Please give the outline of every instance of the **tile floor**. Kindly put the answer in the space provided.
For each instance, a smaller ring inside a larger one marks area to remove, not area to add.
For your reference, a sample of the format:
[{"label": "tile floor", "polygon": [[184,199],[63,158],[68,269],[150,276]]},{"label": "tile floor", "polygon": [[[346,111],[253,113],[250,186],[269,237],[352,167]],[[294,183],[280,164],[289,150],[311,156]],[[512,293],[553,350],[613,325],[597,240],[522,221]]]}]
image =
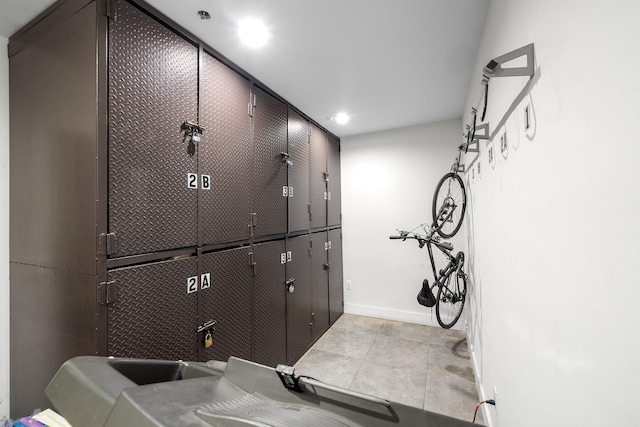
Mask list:
[{"label": "tile floor", "polygon": [[[344,314],[338,320],[295,365],[296,374],[310,376],[328,383],[469,421],[473,419],[473,413],[478,400],[474,376],[464,333],[445,329],[366,317]],[[482,424],[481,410],[475,423]]]}]

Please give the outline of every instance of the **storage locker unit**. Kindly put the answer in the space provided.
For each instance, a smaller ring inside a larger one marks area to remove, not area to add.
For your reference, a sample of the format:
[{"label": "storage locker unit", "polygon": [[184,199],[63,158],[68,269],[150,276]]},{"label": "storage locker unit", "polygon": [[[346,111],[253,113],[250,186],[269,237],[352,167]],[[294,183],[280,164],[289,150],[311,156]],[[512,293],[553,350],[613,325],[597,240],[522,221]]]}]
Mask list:
[{"label": "storage locker unit", "polygon": [[208,185],[200,193],[201,202],[200,206],[202,225],[202,245],[246,240],[250,237],[249,223],[252,210],[251,201],[251,160],[250,117],[247,113],[250,91],[250,80],[236,72],[205,51],[202,56],[202,68],[200,76],[200,123],[205,129],[198,146],[200,169],[200,176],[209,179]]},{"label": "storage locker unit", "polygon": [[329,277],[329,287],[328,291],[329,297],[329,308],[330,324],[333,325],[344,312],[343,280],[342,257],[342,230],[337,228],[328,230],[328,247],[327,254]]},{"label": "storage locker unit", "polygon": [[144,358],[151,356],[167,360],[196,360],[198,356],[196,341],[196,330],[198,319],[198,297],[204,294],[192,290],[198,279],[197,257],[191,257],[184,259],[165,261],[111,270],[108,274],[110,280],[100,286],[107,287],[102,294],[109,301],[100,301],[108,306],[108,354],[115,357]]},{"label": "storage locker unit", "polygon": [[[225,359],[232,355],[271,365],[295,362],[341,312],[341,286],[332,285],[334,263],[341,264],[341,254],[315,253],[313,231],[324,235],[339,228],[339,206],[334,213],[325,196],[340,186],[331,167],[339,141],[247,73],[140,0],[60,0],[10,39],[11,209],[11,416],[17,417],[47,404],[42,390],[64,360],[80,354],[191,360]],[[287,280],[295,279],[295,291],[289,294]]]},{"label": "storage locker unit", "polygon": [[286,278],[285,282],[287,293],[287,363],[292,364],[303,355],[311,343],[311,330],[312,326],[311,309],[310,261],[311,255],[309,248],[309,239],[307,235],[287,239],[286,250]]},{"label": "storage locker unit", "polygon": [[254,361],[270,366],[274,366],[286,360],[287,338],[286,334],[287,326],[286,288],[285,284],[286,260],[282,261],[282,254],[287,253],[284,239],[257,244],[253,246],[253,255],[251,261],[254,279],[254,320],[253,324],[254,344]]},{"label": "storage locker unit", "polygon": [[287,150],[287,106],[284,102],[257,86],[254,85],[252,102],[254,153],[254,202],[253,223],[255,236],[265,236],[283,234],[287,233],[287,217],[288,195],[287,168],[286,156]]},{"label": "storage locker unit", "polygon": [[187,178],[198,174],[198,154],[195,146],[191,151],[181,135],[181,126],[184,121],[198,122],[198,48],[168,28],[126,2],[118,2],[117,19],[109,21],[109,232],[115,240],[115,250],[108,255],[115,257],[160,251],[197,245],[198,195],[197,186]]},{"label": "storage locker unit", "polygon": [[327,226],[337,226],[341,224],[341,211],[340,170],[340,144],[338,139],[332,135],[328,135],[327,154]]},{"label": "storage locker unit", "polygon": [[328,196],[327,191],[327,134],[323,129],[312,123],[310,137],[310,206],[311,228],[314,229],[327,226],[327,200]]},{"label": "storage locker unit", "polygon": [[310,237],[312,255],[311,276],[311,306],[313,321],[312,338],[315,342],[329,327],[329,288],[328,257],[327,253],[328,249],[328,237],[326,231],[313,233]]},{"label": "storage locker unit", "polygon": [[310,226],[309,214],[310,210],[309,175],[309,161],[310,127],[308,119],[291,107],[289,107],[288,126],[288,146],[287,159],[289,163],[288,168],[288,176],[289,192],[288,205],[289,221],[288,232],[307,231]]},{"label": "storage locker unit", "polygon": [[[252,352],[251,346],[252,330],[252,282],[250,260],[250,247],[235,248],[204,254],[198,257],[200,264],[200,283],[197,287],[199,324],[194,326],[194,331],[209,324],[208,330],[211,334],[214,344],[207,348],[201,345],[201,356],[198,360],[227,360],[231,355],[251,360]],[[200,331],[200,342],[204,341],[203,331]]]}]

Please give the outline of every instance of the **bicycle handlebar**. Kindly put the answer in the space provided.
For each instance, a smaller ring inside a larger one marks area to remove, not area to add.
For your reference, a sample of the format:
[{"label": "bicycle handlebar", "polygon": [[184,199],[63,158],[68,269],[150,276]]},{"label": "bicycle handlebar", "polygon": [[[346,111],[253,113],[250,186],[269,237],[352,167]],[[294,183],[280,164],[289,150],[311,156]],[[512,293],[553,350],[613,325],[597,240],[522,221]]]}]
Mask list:
[{"label": "bicycle handlebar", "polygon": [[389,236],[390,239],[402,239],[403,241],[407,239],[417,239],[421,249],[425,244],[429,243],[433,244],[442,250],[449,251],[453,250],[453,245],[448,242],[440,242],[435,239],[430,235],[424,236],[415,233],[411,233],[404,231],[400,231],[400,235]]}]

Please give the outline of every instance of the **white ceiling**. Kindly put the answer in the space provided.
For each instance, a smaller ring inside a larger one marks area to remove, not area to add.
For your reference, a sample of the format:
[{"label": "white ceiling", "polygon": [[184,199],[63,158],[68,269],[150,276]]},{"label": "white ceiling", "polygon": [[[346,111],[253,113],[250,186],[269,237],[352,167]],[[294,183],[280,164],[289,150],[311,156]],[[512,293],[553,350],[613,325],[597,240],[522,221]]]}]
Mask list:
[{"label": "white ceiling", "polygon": [[[345,136],[461,117],[478,45],[490,0],[162,0],[147,0],[150,4],[190,31],[338,136]],[[0,0],[0,36],[8,37],[51,4],[52,0]],[[241,44],[237,36],[236,25],[244,17],[262,18],[272,35],[267,45],[259,49],[252,49]],[[347,125],[338,125],[330,118],[340,111],[346,111],[352,117]],[[200,20],[197,10],[207,10],[211,15],[211,20]]]}]

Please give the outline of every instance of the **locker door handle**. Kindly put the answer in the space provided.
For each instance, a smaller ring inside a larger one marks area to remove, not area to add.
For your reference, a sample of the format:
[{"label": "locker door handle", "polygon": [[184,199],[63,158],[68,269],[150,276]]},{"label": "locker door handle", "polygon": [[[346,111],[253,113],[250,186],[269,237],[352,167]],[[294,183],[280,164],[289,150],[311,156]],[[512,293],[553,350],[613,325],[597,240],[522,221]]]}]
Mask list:
[{"label": "locker door handle", "polygon": [[326,263],[324,264],[323,265],[323,266],[325,270],[329,270],[330,268],[330,263]]}]

